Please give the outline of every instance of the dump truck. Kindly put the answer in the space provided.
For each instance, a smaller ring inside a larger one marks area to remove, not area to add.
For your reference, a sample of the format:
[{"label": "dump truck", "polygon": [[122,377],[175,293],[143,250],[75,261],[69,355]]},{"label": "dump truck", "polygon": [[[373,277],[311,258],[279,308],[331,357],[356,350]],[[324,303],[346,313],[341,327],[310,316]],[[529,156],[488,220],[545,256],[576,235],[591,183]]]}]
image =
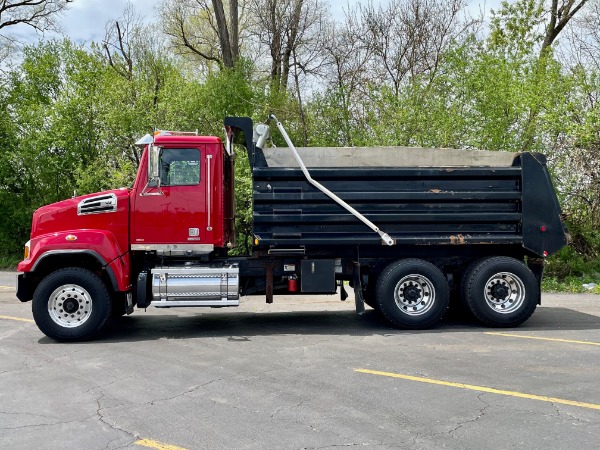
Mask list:
[{"label": "dump truck", "polygon": [[[33,317],[40,330],[55,341],[75,341],[93,338],[112,316],[131,314],[135,309],[185,307],[236,307],[243,296],[264,295],[268,304],[278,295],[339,295],[342,301],[348,297],[346,289],[353,289],[358,314],[365,312],[365,303],[379,312],[395,328],[424,329],[435,325],[448,310],[450,299],[485,325],[496,327],[515,327],[529,318],[541,300],[540,288],[545,258],[566,246],[566,234],[556,196],[543,154],[397,147],[341,148],[296,148],[275,115],[257,126],[247,117],[225,117],[225,139],[193,133],[157,132],[136,142],[144,150],[133,186],[72,198],[39,208],[33,214],[30,240],[25,244],[25,256],[18,266],[17,298],[32,302]],[[236,246],[234,195],[236,186],[234,160],[247,152],[252,178],[252,247],[249,255],[233,256],[231,249]],[[288,147],[270,146],[270,124],[275,124]]]}]

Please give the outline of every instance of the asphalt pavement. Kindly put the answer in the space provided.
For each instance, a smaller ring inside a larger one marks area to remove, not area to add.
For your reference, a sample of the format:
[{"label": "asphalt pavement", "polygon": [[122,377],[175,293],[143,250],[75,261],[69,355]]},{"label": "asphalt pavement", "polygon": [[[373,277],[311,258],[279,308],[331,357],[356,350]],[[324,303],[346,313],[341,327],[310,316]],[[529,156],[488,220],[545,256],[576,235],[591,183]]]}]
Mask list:
[{"label": "asphalt pavement", "polygon": [[97,340],[85,343],[57,344],[43,335],[32,320],[30,303],[20,303],[15,296],[15,273],[0,272],[0,449],[89,449],[146,448],[173,449],[332,449],[342,447],[391,448],[449,448],[453,449],[520,448],[584,449],[600,448],[600,295],[543,294],[543,303],[527,323],[514,329],[490,329],[464,318],[448,317],[430,331],[404,331],[390,328],[371,308],[361,318],[354,313],[353,297],[342,303],[337,296],[277,297],[271,306],[260,297],[243,298],[240,308],[206,309],[135,310],[135,314],[115,320]]}]

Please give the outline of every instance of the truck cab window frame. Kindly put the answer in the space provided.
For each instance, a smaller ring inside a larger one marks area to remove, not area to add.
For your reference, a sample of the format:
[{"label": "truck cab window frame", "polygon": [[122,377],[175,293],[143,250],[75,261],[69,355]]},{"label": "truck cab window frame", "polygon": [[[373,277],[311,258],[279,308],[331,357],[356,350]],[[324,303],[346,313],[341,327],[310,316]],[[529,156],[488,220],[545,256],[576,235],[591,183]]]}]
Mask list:
[{"label": "truck cab window frame", "polygon": [[191,186],[198,185],[201,180],[201,169],[200,165],[201,153],[199,149],[195,148],[162,148],[159,157],[159,175],[162,187],[177,186]]}]

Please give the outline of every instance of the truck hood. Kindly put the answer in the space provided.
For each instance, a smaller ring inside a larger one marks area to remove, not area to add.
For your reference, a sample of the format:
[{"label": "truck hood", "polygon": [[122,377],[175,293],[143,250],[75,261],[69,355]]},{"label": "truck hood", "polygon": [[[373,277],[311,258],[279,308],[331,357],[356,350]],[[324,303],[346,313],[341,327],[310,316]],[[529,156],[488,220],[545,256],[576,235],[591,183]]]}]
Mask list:
[{"label": "truck hood", "polygon": [[102,229],[109,230],[116,235],[128,235],[129,199],[129,192],[126,188],[118,189],[76,197],[41,207],[34,212],[32,220],[31,238],[33,239],[39,236],[55,232],[86,229]]}]

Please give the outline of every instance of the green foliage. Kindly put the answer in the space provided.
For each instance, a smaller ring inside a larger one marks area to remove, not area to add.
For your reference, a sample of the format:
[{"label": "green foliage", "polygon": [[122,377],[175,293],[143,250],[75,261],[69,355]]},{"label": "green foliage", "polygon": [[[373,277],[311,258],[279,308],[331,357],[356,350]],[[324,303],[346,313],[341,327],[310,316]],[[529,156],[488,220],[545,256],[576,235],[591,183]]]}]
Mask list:
[{"label": "green foliage", "polygon": [[510,2],[502,0],[500,9],[494,12],[491,23],[491,30],[488,39],[492,47],[503,51],[514,56],[528,54],[530,53],[535,45],[540,43],[543,38],[542,31],[540,28],[544,20],[544,0],[518,0]]},{"label": "green foliage", "polygon": [[4,255],[0,254],[0,270],[14,270],[21,258],[18,257],[13,255]]},{"label": "green foliage", "polygon": [[248,156],[245,147],[235,146],[235,201],[234,210],[236,237],[236,247],[230,251],[232,255],[248,255],[251,253],[252,241],[252,181]]},{"label": "green foliage", "polygon": [[[542,290],[545,292],[559,292],[582,293],[587,293],[600,294],[600,276],[567,277],[562,280],[551,276],[545,276],[542,281]],[[591,289],[584,288],[584,284],[590,284],[593,283],[597,285]]]},{"label": "green foliage", "polygon": [[[546,154],[572,238],[571,246],[549,259],[545,288],[579,290],[584,282],[596,282],[600,268],[600,104],[600,72],[597,67],[565,66],[550,50],[539,56],[546,18],[543,0],[503,2],[493,15],[487,37],[473,35],[455,40],[440,56],[434,69],[407,75],[395,90],[369,76],[369,64],[361,65],[351,77],[321,89],[314,85],[303,94],[305,121],[300,120],[300,105],[291,90],[272,88],[252,63],[242,57],[234,69],[208,70],[201,80],[191,69],[193,62],[175,59],[140,34],[131,41],[132,67],[117,53],[109,60],[97,44],[87,49],[66,41],[49,41],[25,48],[21,62],[7,72],[0,85],[0,239],[0,262],[17,259],[29,232],[31,213],[39,206],[69,197],[75,192],[83,194],[132,184],[141,155],[134,143],[137,138],[156,129],[198,130],[204,134],[221,135],[224,116],[251,116],[258,123],[274,112],[298,146],[307,137],[309,146],[353,146],[398,145],[469,148],[516,151],[538,151]],[[252,186],[246,151],[237,147],[235,212],[238,246],[233,253],[248,253],[252,237]],[[286,144],[273,128],[273,142],[280,147]]]}]

